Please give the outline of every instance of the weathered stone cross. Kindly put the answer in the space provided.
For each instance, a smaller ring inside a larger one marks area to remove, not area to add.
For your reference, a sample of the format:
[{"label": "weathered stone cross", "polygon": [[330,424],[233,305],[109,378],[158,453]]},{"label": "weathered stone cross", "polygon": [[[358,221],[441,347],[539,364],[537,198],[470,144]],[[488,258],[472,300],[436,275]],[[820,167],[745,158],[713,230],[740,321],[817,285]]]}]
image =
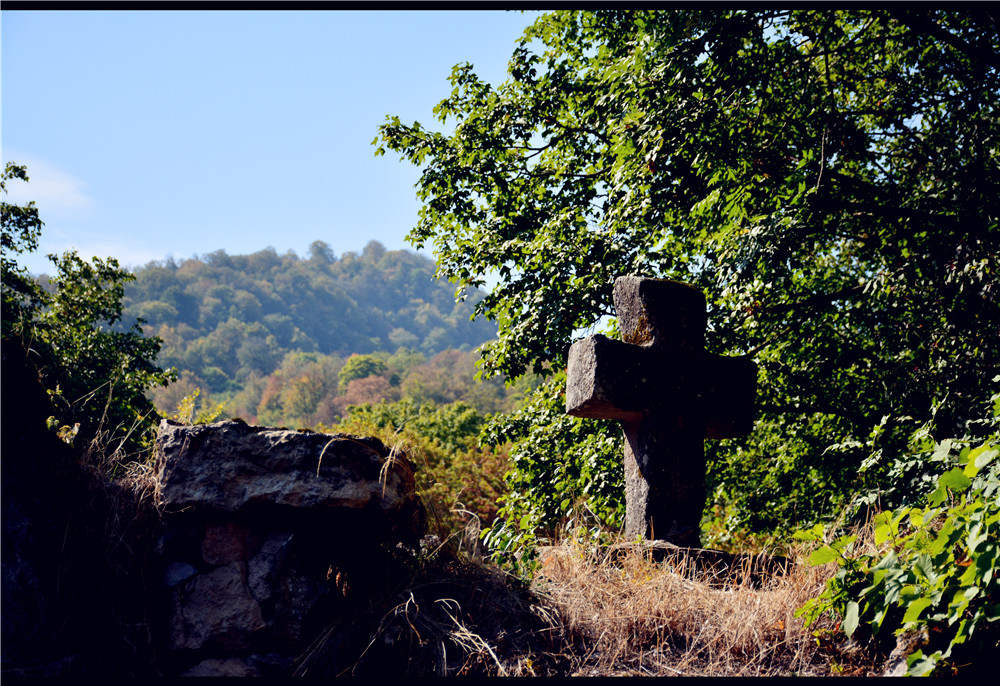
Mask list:
[{"label": "weathered stone cross", "polygon": [[615,280],[614,299],[622,342],[597,334],[576,342],[570,347],[567,374],[566,411],[574,416],[615,419],[622,423],[625,436],[626,536],[665,540],[680,546],[700,547],[700,521],[705,499],[705,475],[704,438],[730,438],[747,434],[752,429],[756,384],[756,365],[747,358],[721,356],[705,353],[706,303],[703,292],[680,282],[625,276]]}]

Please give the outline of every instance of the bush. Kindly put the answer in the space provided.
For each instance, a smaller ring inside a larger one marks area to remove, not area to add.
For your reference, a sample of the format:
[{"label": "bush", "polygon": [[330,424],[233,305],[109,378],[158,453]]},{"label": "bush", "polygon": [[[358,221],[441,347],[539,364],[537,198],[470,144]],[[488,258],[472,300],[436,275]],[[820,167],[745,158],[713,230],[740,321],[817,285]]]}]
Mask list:
[{"label": "bush", "polygon": [[484,430],[483,441],[493,445],[510,444],[511,469],[506,475],[507,493],[503,496],[498,518],[491,529],[484,532],[484,540],[496,561],[527,573],[536,543],[554,539],[557,532],[582,528],[593,535],[622,526],[625,512],[622,457],[622,433],[617,421],[575,418],[565,413],[564,391],[566,380],[564,371],[556,374],[536,390],[532,398],[521,410],[509,415],[496,415]]},{"label": "bush", "polygon": [[[507,468],[507,456],[505,450],[480,446],[478,438],[486,419],[470,406],[460,402],[435,407],[406,400],[392,403],[366,404],[348,407],[348,417],[333,428],[337,431],[377,436],[390,447],[401,446],[417,466],[416,479],[417,490],[428,511],[430,532],[445,540],[457,532],[469,531],[476,536],[480,527],[490,527],[497,516],[497,502],[504,488],[502,477]],[[329,430],[321,425],[318,430]]]},{"label": "bush", "polygon": [[[868,528],[877,550],[859,553],[859,534],[844,535],[812,552],[812,564],[837,563],[838,571],[820,596],[808,602],[800,611],[809,625],[825,612],[833,612],[841,617],[843,632],[850,638],[862,627],[877,639],[885,636],[926,631],[928,644],[907,656],[907,673],[914,676],[955,670],[965,659],[997,650],[1000,630],[1000,514],[1000,429],[974,448],[964,439],[949,439],[936,444],[932,455],[944,465],[922,506],[906,506],[876,514]],[[818,540],[824,535],[820,525],[797,537]],[[1000,415],[998,396],[994,396],[994,428]]]},{"label": "bush", "polygon": [[[2,272],[3,336],[20,339],[39,370],[42,383],[53,401],[53,416],[49,424],[64,436],[75,436],[81,447],[98,447],[110,463],[133,458],[149,446],[158,415],[144,393],[153,386],[164,385],[177,377],[173,370],[164,370],[154,364],[162,341],[143,336],[141,319],[128,324],[122,321],[124,286],[135,277],[120,267],[115,258],[84,260],[71,250],[60,257],[49,255],[57,271],[46,290],[14,261],[13,255],[36,250],[42,224],[32,202],[23,207],[2,203]],[[8,163],[3,175],[3,194],[9,179],[27,180],[25,168]]]}]

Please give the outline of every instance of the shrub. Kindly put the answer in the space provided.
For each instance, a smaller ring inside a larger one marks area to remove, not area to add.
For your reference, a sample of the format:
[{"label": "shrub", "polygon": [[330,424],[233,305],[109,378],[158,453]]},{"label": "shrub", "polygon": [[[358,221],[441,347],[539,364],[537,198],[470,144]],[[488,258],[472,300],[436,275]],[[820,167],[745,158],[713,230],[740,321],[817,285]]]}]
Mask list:
[{"label": "shrub", "polygon": [[484,532],[484,541],[496,560],[522,572],[529,572],[536,543],[554,540],[559,530],[584,529],[589,535],[598,536],[605,530],[619,528],[624,520],[624,492],[621,455],[623,437],[617,422],[576,418],[565,414],[564,390],[566,379],[564,371],[556,374],[536,390],[531,400],[521,409],[510,415],[496,415],[484,430],[484,441],[493,445],[510,444],[510,469],[505,477],[507,487],[498,516],[491,529]]},{"label": "shrub", "polygon": [[[167,384],[177,376],[172,370],[163,370],[155,362],[162,340],[143,336],[142,321],[124,322],[122,301],[125,284],[135,278],[113,258],[84,261],[72,250],[59,257],[49,255],[57,272],[44,290],[12,256],[36,250],[42,224],[33,203],[21,207],[2,202],[2,277],[3,335],[20,339],[38,367],[43,385],[53,401],[54,415],[49,424],[63,435],[75,434],[82,448],[99,448],[107,462],[115,465],[122,457],[133,459],[149,445],[157,417],[156,410],[145,394],[150,387]],[[6,195],[6,181],[13,179],[27,180],[25,167],[7,163],[0,189]]]},{"label": "shrub", "polygon": [[[812,552],[810,560],[813,564],[837,563],[838,570],[821,595],[805,604],[799,613],[810,624],[827,611],[841,616],[843,632],[850,637],[862,627],[874,637],[926,631],[928,643],[907,656],[907,674],[920,675],[955,670],[967,656],[983,655],[988,647],[996,651],[1000,627],[1000,523],[1000,429],[995,432],[974,448],[966,439],[948,439],[934,445],[933,456],[944,465],[921,506],[906,506],[877,514],[868,526],[876,548],[875,552],[859,552],[859,534],[844,535]],[[819,525],[797,537],[819,540],[824,532]],[[998,396],[994,396],[994,428],[1000,415]]]},{"label": "shrub", "polygon": [[[404,400],[393,403],[365,404],[348,407],[348,417],[333,429],[338,431],[377,436],[390,447],[401,446],[417,466],[416,487],[429,513],[430,532],[444,539],[469,529],[476,536],[480,527],[492,525],[497,515],[497,502],[504,488],[503,475],[507,468],[507,456],[505,450],[480,446],[478,438],[486,418],[469,405],[459,402],[436,407]],[[319,430],[328,430],[321,425]]]}]

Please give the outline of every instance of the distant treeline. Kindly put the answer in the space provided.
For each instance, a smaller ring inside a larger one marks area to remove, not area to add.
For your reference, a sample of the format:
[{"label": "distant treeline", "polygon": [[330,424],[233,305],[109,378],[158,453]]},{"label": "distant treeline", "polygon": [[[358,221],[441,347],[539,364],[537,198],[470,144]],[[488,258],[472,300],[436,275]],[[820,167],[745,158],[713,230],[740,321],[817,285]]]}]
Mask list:
[{"label": "distant treeline", "polygon": [[471,292],[466,300],[456,303],[452,286],[434,279],[434,262],[410,251],[387,251],[379,242],[371,241],[360,256],[350,251],[338,258],[327,244],[318,240],[310,246],[308,258],[267,249],[248,255],[229,255],[222,249],[199,258],[151,263],[134,271],[137,279],[126,288],[124,319],[139,317],[146,320],[145,333],[164,339],[159,363],[195,373],[213,392],[241,387],[251,373],[267,376],[278,367],[289,352],[313,352],[343,356],[380,350],[394,352],[402,346],[431,356],[445,349],[470,349],[495,336],[495,327],[485,321],[469,322],[474,303],[483,295]]},{"label": "distant treeline", "polygon": [[477,351],[446,350],[430,358],[419,352],[401,348],[392,354],[383,351],[348,357],[306,352],[290,352],[275,371],[265,377],[252,371],[243,385],[233,390],[205,393],[205,385],[198,375],[182,370],[179,380],[167,387],[152,390],[152,398],[157,408],[170,416],[194,391],[201,391],[190,417],[179,417],[187,421],[203,420],[207,417],[239,417],[251,423],[299,428],[331,427],[347,417],[347,407],[373,403],[405,401],[416,407],[436,407],[462,402],[482,415],[511,410],[519,406],[537,385],[538,378],[528,375],[509,387],[499,378],[479,382],[475,378]]},{"label": "distant treeline", "polygon": [[[286,420],[331,422],[343,414],[346,401],[406,398],[448,402],[462,399],[484,411],[502,409],[509,394],[500,382],[473,388],[474,348],[496,335],[495,326],[485,320],[470,321],[475,303],[484,296],[476,290],[457,302],[452,285],[434,278],[434,261],[408,251],[389,251],[374,240],[359,255],[349,251],[338,257],[327,243],[315,241],[304,258],[291,252],[281,255],[271,248],[248,255],[229,255],[223,249],[195,259],[157,261],[135,270],[136,280],[126,288],[123,321],[143,318],[145,333],[163,339],[159,364],[179,370],[182,381],[155,393],[158,408],[167,411],[175,409],[178,394],[201,388],[203,401],[226,399],[226,414],[275,423]],[[374,353],[385,367],[370,380],[351,389],[337,378],[348,357]]]}]

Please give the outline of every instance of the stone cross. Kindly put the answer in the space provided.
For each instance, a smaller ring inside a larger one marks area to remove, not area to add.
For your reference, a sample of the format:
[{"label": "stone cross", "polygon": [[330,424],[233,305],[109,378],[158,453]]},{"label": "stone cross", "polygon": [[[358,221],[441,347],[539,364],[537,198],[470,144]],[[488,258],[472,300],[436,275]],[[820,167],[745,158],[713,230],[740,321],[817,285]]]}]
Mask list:
[{"label": "stone cross", "polygon": [[622,423],[625,436],[626,536],[665,540],[680,546],[700,547],[700,521],[705,499],[705,475],[704,438],[726,438],[745,435],[752,429],[756,383],[756,365],[747,358],[718,356],[703,350],[707,320],[705,295],[699,290],[680,282],[625,276],[615,280],[614,299],[622,342],[597,334],[576,342],[570,347],[567,372],[566,411],[573,416],[614,419]]}]

